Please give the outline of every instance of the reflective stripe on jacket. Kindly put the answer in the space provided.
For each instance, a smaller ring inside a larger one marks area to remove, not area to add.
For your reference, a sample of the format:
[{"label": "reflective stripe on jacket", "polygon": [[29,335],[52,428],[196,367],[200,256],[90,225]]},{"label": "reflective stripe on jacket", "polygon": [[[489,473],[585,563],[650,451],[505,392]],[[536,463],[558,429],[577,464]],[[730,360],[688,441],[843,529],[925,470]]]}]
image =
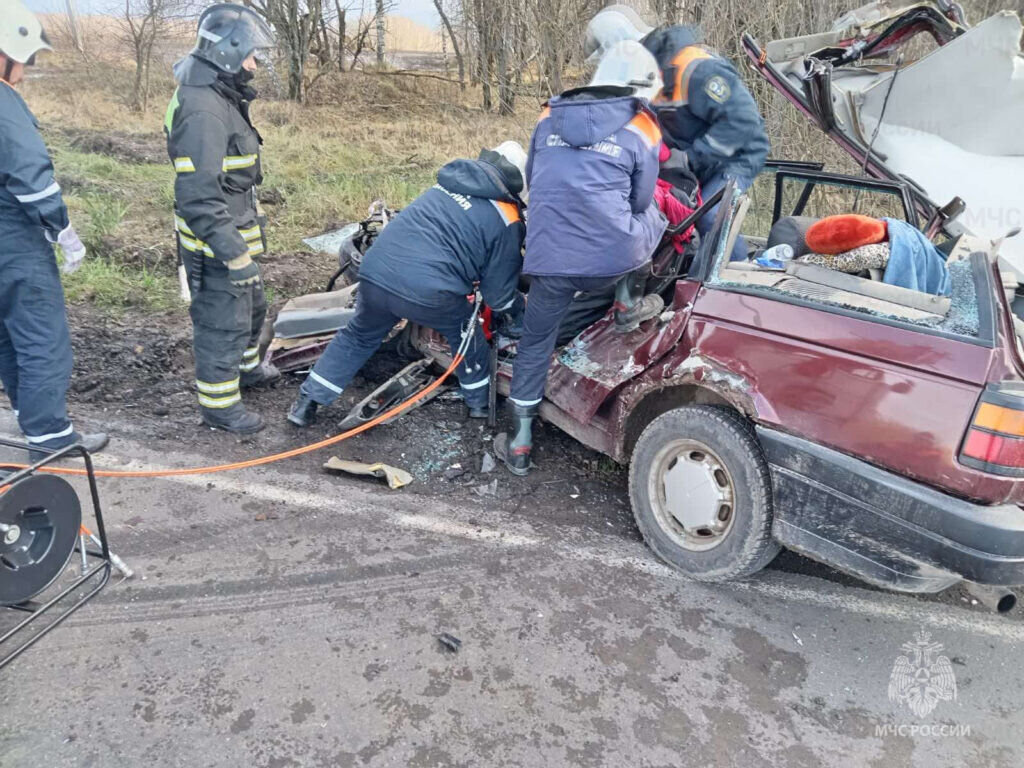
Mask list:
[{"label": "reflective stripe on jacket", "polygon": [[762,117],[753,98],[731,63],[697,43],[697,33],[693,28],[681,25],[656,29],[641,42],[656,58],[663,74],[664,90],[652,105],[662,127],[667,145],[687,152],[692,168],[703,182],[716,175],[754,177],[762,170],[770,148]]},{"label": "reflective stripe on jacket", "polygon": [[59,185],[55,179],[52,162],[39,131],[37,122],[22,98],[10,85],[0,79],[0,257],[38,253],[53,254],[50,242],[70,223]]},{"label": "reflective stripe on jacket", "polygon": [[459,159],[446,164],[438,173],[438,182],[401,211],[382,231],[366,254],[360,269],[360,279],[370,282],[416,304],[429,307],[451,306],[451,296],[468,296],[477,282],[485,303],[497,311],[507,309],[513,302],[522,265],[522,248],[525,232],[520,200],[509,189],[509,183],[499,168],[482,160]]},{"label": "reflective stripe on jacket", "polygon": [[[210,75],[197,81],[203,84],[180,84],[169,103],[165,118],[168,153],[175,170],[175,222],[180,244],[185,250],[206,255],[223,262],[247,254],[254,256],[263,252],[262,235],[259,224],[254,187],[262,181],[258,134],[243,114],[241,109],[219,89],[215,71],[208,65],[193,63],[191,72]],[[210,68],[209,74],[202,71],[202,65]]]}]

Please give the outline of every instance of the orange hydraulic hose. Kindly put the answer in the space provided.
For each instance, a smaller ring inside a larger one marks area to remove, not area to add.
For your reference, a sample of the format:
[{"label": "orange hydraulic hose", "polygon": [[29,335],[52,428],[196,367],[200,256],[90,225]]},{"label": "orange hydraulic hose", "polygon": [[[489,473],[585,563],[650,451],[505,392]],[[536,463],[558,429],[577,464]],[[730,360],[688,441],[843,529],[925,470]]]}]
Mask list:
[{"label": "orange hydraulic hose", "polygon": [[[337,435],[306,446],[275,454],[239,462],[205,467],[197,467],[161,470],[137,471],[96,470],[94,474],[100,477],[123,478],[152,478],[208,474],[243,469],[268,464],[312,452],[337,443],[368,430],[386,420],[405,411],[439,387],[455,370],[464,358],[464,354],[458,353],[449,366],[439,378],[414,396],[365,423]],[[48,473],[82,476],[88,475],[86,469],[56,468],[48,466],[40,470]],[[23,469],[30,465],[4,463],[2,466]]]}]

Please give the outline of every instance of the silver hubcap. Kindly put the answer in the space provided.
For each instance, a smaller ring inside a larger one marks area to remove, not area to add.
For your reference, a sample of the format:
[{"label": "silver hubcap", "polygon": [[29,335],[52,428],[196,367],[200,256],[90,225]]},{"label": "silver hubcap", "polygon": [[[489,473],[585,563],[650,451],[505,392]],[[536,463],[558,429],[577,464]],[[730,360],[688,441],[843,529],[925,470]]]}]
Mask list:
[{"label": "silver hubcap", "polygon": [[713,548],[723,541],[731,529],[734,517],[734,486],[725,465],[706,445],[694,440],[677,440],[663,447],[656,456],[650,476],[649,496],[652,500],[655,516],[662,530],[680,547],[693,551],[705,551]]}]

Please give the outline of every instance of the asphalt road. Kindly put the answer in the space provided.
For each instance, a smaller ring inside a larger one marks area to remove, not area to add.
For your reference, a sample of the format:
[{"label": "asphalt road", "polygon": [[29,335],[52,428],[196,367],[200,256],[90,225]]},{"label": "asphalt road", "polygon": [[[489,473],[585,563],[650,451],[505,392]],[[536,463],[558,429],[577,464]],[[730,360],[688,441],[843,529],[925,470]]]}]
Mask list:
[{"label": "asphalt road", "polygon": [[[743,584],[713,585],[690,583],[659,564],[634,536],[610,528],[549,523],[542,515],[516,514],[489,503],[430,501],[373,484],[294,474],[284,465],[230,474],[153,481],[103,480],[101,491],[114,548],[139,572],[135,579],[115,585],[0,675],[0,767],[9,768],[80,766],[252,766],[630,766],[1018,766],[1024,763],[1021,740],[1024,624],[971,609],[876,592],[802,574],[771,570]],[[942,645],[956,678],[956,695],[922,718],[888,698],[893,665],[920,631]],[[157,454],[122,439],[101,461],[107,467],[189,466],[188,455]],[[444,631],[462,640],[458,652],[448,651],[436,638]],[[12,433],[6,412],[0,430]],[[0,613],[0,630],[12,619]]]}]

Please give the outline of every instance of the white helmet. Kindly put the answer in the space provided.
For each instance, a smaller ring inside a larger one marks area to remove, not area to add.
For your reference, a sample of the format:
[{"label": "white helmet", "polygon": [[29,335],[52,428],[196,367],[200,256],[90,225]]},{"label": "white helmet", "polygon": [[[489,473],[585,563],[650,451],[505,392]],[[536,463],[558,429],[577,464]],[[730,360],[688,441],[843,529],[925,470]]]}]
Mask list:
[{"label": "white helmet", "polygon": [[584,42],[584,54],[588,63],[596,62],[603,53],[617,43],[625,40],[640,41],[655,29],[649,24],[631,7],[621,4],[614,4],[604,8],[596,14],[586,27]]},{"label": "white helmet", "polygon": [[519,142],[509,140],[502,143],[492,149],[492,151],[500,155],[506,160],[519,170],[523,181],[523,188],[526,189],[526,176],[527,154],[525,150]]},{"label": "white helmet", "polygon": [[652,54],[638,42],[633,40],[624,40],[612,45],[603,55],[589,84],[590,87],[604,86],[627,87],[633,88],[636,95],[651,100],[662,90],[663,83],[657,62]]},{"label": "white helmet", "polygon": [[41,51],[51,51],[52,48],[39,20],[20,0],[0,0],[0,52],[12,61],[23,64],[31,64],[35,54]]}]

